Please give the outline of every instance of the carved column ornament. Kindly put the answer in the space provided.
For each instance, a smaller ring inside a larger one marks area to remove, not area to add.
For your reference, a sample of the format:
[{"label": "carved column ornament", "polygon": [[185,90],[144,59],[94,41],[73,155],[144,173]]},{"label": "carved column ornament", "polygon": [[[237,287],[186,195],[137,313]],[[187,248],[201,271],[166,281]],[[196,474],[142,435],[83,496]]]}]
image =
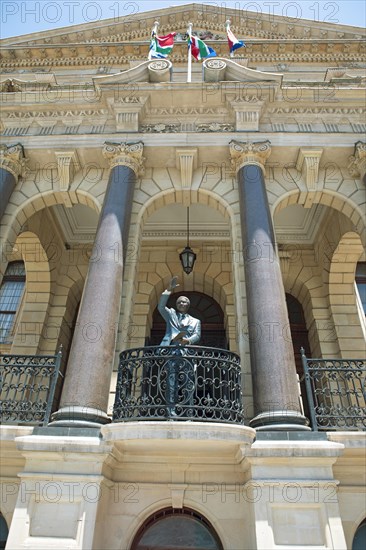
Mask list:
[{"label": "carved column ornament", "polygon": [[350,173],[353,178],[359,178],[364,179],[366,171],[366,143],[358,141],[355,145],[354,155],[349,157],[349,163],[348,168]]},{"label": "carved column ornament", "polygon": [[193,148],[189,148],[185,149],[176,149],[176,164],[177,168],[181,173],[181,182],[182,188],[189,189],[192,185],[193,169],[197,167],[197,149]]},{"label": "carved column ornament", "polygon": [[306,185],[309,192],[316,191],[318,187],[318,180],[320,160],[323,153],[323,149],[302,148],[299,151],[298,157],[296,165],[297,170],[302,173],[305,180]]},{"label": "carved column ornament", "polygon": [[26,167],[27,159],[25,159],[23,146],[21,144],[17,144],[12,146],[0,145],[0,167],[13,175],[17,181],[19,176],[24,176],[26,171]]},{"label": "carved column ornament", "polygon": [[103,156],[109,161],[111,170],[112,169],[117,166],[126,166],[132,169],[137,177],[140,177],[144,172],[144,168],[143,163],[145,159],[142,155],[143,153],[143,143],[139,142],[130,144],[124,143],[119,144],[106,142],[103,149]]},{"label": "carved column ornament", "polygon": [[258,142],[254,143],[249,141],[244,143],[233,140],[230,143],[230,152],[232,168],[237,172],[243,167],[247,165],[256,165],[260,167],[265,174],[265,163],[271,153],[271,148],[270,141]]},{"label": "carved column ornament", "polygon": [[59,183],[61,191],[68,191],[69,188],[73,180],[75,174],[80,167],[76,151],[56,151],[55,154],[57,160],[58,168]]}]

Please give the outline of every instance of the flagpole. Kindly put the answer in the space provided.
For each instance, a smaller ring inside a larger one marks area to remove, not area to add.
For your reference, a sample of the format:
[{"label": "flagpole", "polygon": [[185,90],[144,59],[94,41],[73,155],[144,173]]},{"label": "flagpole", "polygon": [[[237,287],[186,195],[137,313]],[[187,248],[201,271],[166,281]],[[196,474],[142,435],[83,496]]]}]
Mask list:
[{"label": "flagpole", "polygon": [[[230,28],[230,24],[231,22],[229,18],[225,23],[226,27],[226,31],[228,31]],[[230,52],[230,57],[234,57],[234,52],[232,52],[234,51]]]},{"label": "flagpole", "polygon": [[[160,22],[156,21],[154,23],[154,27],[152,28],[151,37],[157,36],[159,23]],[[148,59],[151,60],[151,52],[149,49],[149,52]]]},{"label": "flagpole", "polygon": [[192,65],[191,44],[191,40],[193,24],[189,22],[187,31],[189,39],[188,54],[188,66],[187,79],[187,83],[191,83],[192,73]]}]

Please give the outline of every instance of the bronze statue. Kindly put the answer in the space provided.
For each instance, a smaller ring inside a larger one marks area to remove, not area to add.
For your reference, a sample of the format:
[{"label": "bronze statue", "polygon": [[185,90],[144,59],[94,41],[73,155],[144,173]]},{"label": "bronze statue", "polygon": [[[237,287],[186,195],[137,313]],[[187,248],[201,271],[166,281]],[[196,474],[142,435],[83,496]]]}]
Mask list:
[{"label": "bronze statue", "polygon": [[172,292],[179,284],[177,283],[178,277],[174,276],[171,280],[168,287],[162,294],[158,305],[158,309],[166,322],[166,331],[163,339],[160,345],[169,346],[173,346],[172,355],[177,356],[176,360],[169,360],[166,364],[167,374],[166,385],[166,396],[167,408],[169,416],[178,416],[175,409],[179,392],[181,396],[181,403],[189,406],[193,405],[194,379],[194,365],[190,359],[185,360],[179,359],[186,355],[184,346],[195,344],[199,342],[201,335],[201,324],[200,320],[193,317],[188,314],[190,303],[189,299],[184,296],[179,296],[176,302],[176,309],[167,307],[166,304]]}]

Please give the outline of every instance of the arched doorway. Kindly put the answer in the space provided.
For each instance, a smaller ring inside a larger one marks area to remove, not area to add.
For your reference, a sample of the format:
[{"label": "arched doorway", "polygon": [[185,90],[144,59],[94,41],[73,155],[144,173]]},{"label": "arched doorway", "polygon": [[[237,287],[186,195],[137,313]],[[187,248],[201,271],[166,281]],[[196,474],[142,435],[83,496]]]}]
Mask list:
[{"label": "arched doorway", "polygon": [[307,329],[303,309],[301,303],[296,298],[290,294],[286,294],[286,301],[290,325],[290,329],[294,352],[295,358],[296,370],[300,383],[300,389],[305,416],[309,417],[309,410],[303,369],[301,355],[301,348],[304,348],[306,356],[310,356],[310,348]]},{"label": "arched doorway", "polygon": [[140,529],[136,536],[130,550],[193,550],[223,550],[222,545],[215,531],[212,526],[204,517],[192,510],[188,509],[176,509],[168,508],[158,512],[149,518]]},{"label": "arched doorway", "polygon": [[[175,306],[176,301],[179,295],[184,295],[188,297],[190,301],[190,305],[189,314],[201,320],[201,339],[199,343],[200,346],[215,347],[217,348],[228,349],[228,343],[224,323],[224,314],[220,306],[214,299],[207,295],[196,291],[188,291],[186,292],[178,292],[171,295],[168,301],[167,307],[171,308]],[[147,339],[146,345],[159,345],[165,333],[166,324],[156,307],[153,316],[153,320],[150,338]]]}]

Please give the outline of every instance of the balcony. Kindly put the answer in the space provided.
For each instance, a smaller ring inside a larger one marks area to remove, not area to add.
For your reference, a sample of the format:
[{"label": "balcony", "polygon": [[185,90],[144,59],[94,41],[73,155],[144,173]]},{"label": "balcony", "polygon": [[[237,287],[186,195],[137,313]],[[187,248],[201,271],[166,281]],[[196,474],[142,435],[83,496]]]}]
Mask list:
[{"label": "balcony", "polygon": [[[194,346],[179,348],[172,346],[153,346],[126,350],[120,354],[120,359],[113,416],[113,422],[152,421],[170,420],[244,424],[240,359],[238,355],[223,349]],[[366,359],[317,359],[307,358],[302,349],[302,357],[311,424],[314,431],[355,431],[366,430]],[[49,356],[11,355],[0,355],[0,402],[2,423],[14,425],[48,425],[54,401],[56,385],[60,378],[61,353]]]},{"label": "balcony", "polygon": [[0,406],[2,423],[13,424],[47,425],[49,421],[55,394],[56,384],[60,376],[61,351],[56,355],[46,356],[34,355],[14,355],[6,354],[0,355]]},{"label": "balcony", "polygon": [[204,421],[243,424],[244,420],[242,402],[240,357],[236,354],[223,349],[195,346],[178,347],[174,346],[153,346],[126,350],[120,354],[120,360],[113,416],[113,422],[164,420]]},{"label": "balcony", "polygon": [[314,359],[305,357],[304,349],[301,349],[303,367],[312,428],[314,431],[323,430],[327,431],[334,430],[349,431],[366,430],[366,359]]}]

